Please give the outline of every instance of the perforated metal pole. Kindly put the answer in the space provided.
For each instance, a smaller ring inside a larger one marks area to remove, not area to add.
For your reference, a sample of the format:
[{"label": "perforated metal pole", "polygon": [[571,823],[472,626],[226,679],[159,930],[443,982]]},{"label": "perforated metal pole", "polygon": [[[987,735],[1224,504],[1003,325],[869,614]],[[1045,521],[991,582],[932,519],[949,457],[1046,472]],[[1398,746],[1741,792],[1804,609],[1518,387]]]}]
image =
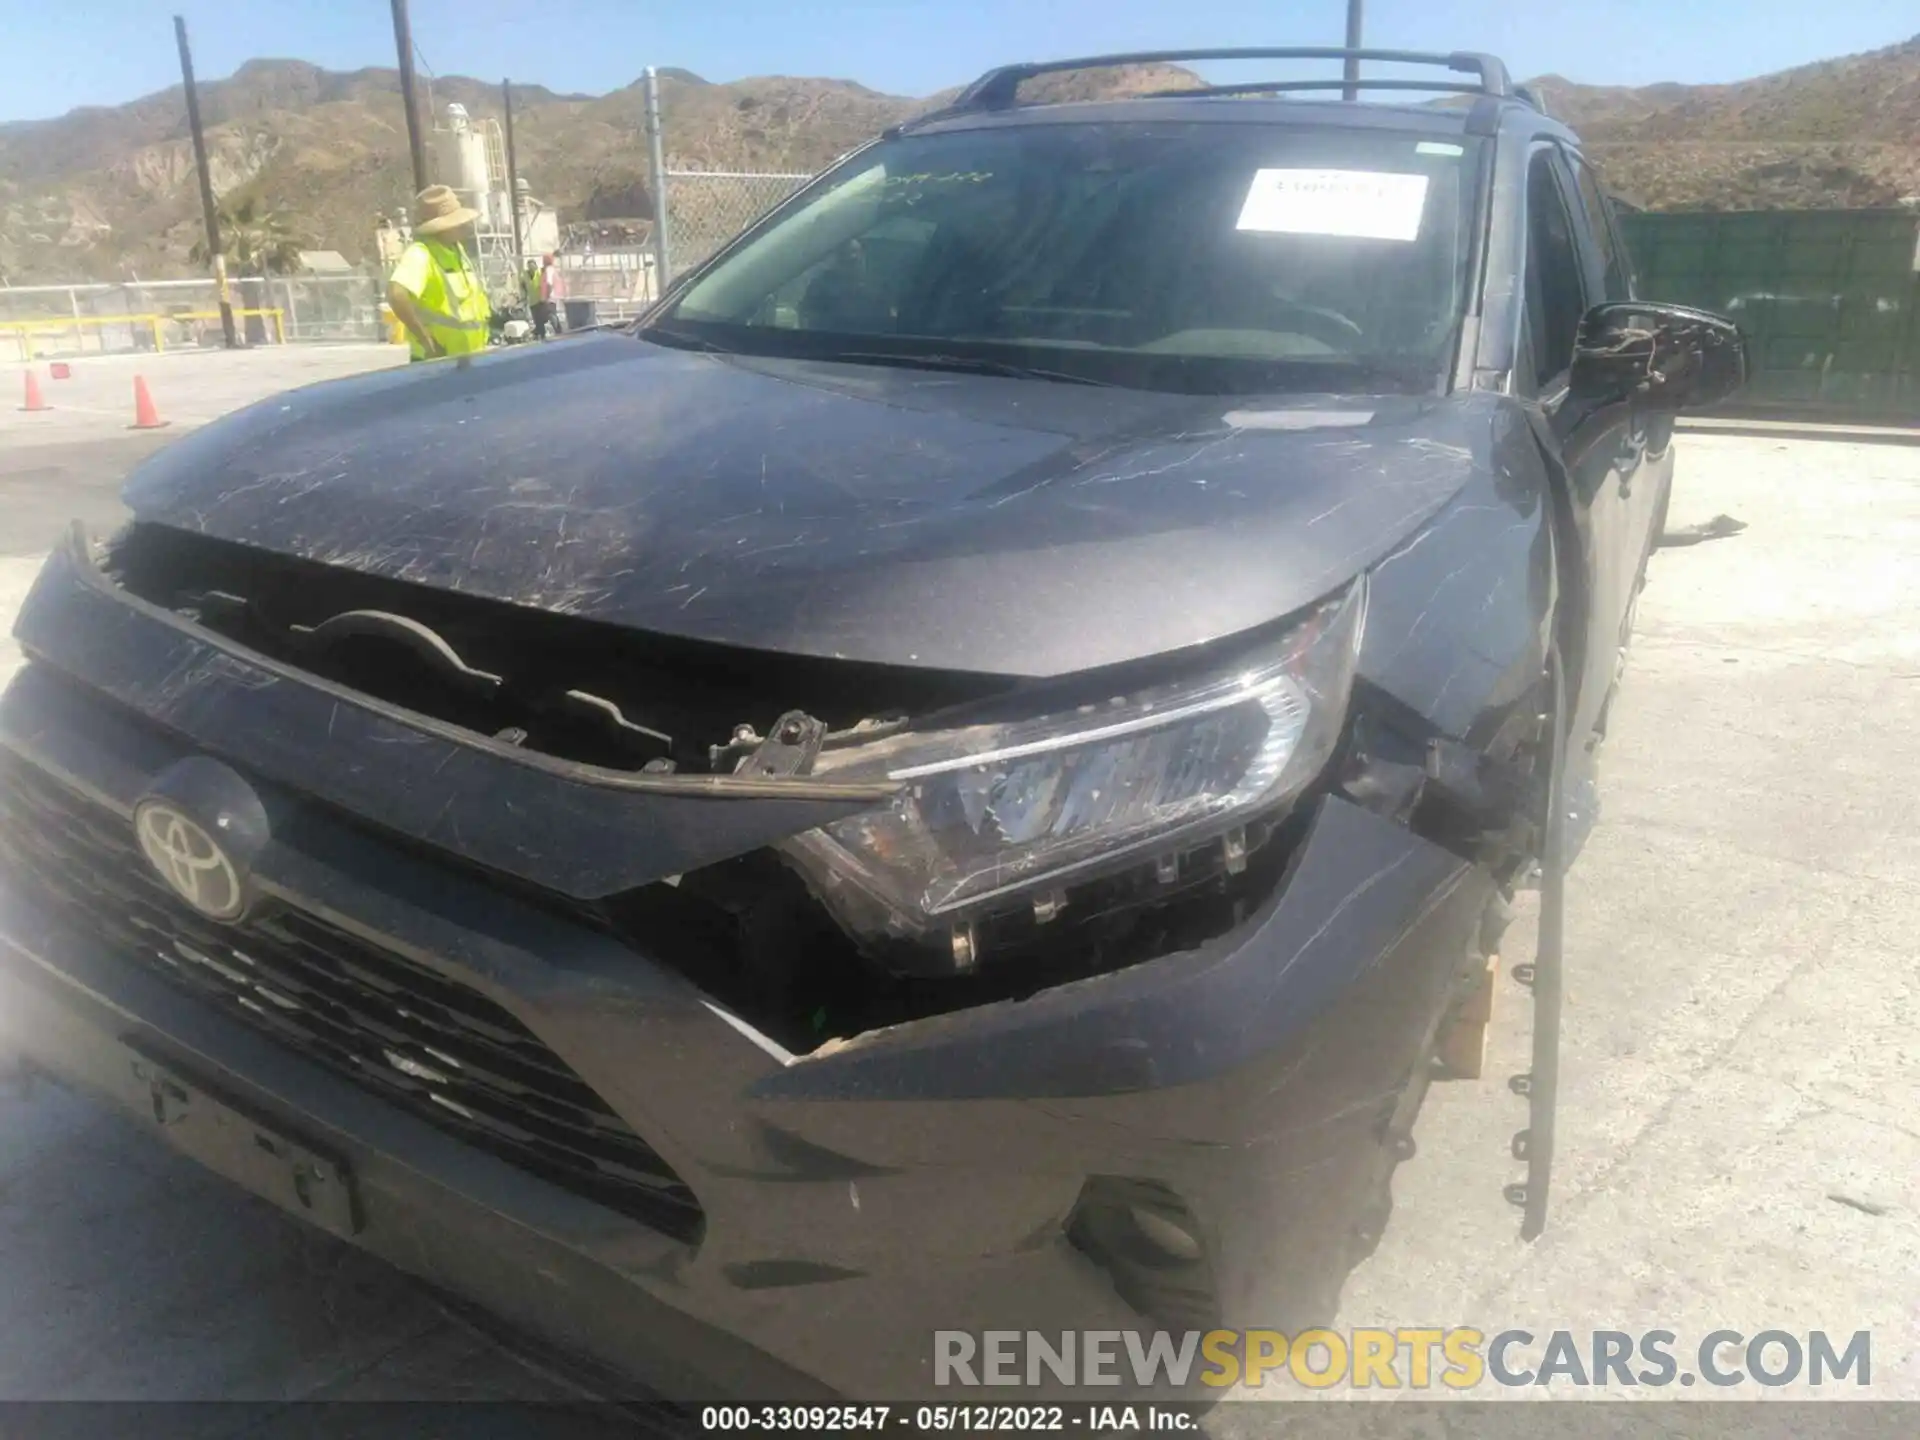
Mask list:
[{"label": "perforated metal pole", "polygon": [[[1363,48],[1363,0],[1347,0],[1347,13],[1345,46],[1349,51]],[[1343,69],[1343,100],[1356,101],[1359,95],[1358,83],[1360,76],[1359,59],[1350,56],[1345,59]]]},{"label": "perforated metal pole", "polygon": [[658,76],[655,68],[649,65],[644,72],[644,109],[649,151],[650,186],[654,213],[652,238],[655,263],[655,299],[663,298],[670,282],[670,246],[667,183]]}]

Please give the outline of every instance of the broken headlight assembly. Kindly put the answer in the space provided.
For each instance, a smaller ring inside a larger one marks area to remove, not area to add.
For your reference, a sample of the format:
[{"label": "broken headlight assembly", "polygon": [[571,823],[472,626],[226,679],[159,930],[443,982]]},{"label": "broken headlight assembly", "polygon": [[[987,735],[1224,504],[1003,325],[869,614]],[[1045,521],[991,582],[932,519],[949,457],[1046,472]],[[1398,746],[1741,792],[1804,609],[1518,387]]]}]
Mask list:
[{"label": "broken headlight assembly", "polygon": [[929,941],[950,934],[955,968],[972,968],[972,920],[1028,905],[1043,923],[1068,905],[1068,887],[1133,867],[1151,867],[1163,883],[1179,878],[1182,855],[1204,845],[1219,844],[1228,870],[1244,865],[1248,822],[1274,818],[1321,773],[1341,734],[1364,617],[1364,579],[1316,606],[1276,638],[1205,678],[1155,686],[1035,718],[903,730],[874,741],[822,750],[811,773],[836,779],[890,779],[902,787],[890,804],[791,839],[782,848],[840,923],[857,937]]}]

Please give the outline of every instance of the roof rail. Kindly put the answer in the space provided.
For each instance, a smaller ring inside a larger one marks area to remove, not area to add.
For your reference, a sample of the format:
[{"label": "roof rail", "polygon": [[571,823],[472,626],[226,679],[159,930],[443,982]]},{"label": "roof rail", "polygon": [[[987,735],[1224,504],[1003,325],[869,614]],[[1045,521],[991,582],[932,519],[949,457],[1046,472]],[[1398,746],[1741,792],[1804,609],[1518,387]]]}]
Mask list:
[{"label": "roof rail", "polygon": [[1552,114],[1543,97],[1534,86],[1516,85],[1511,88],[1515,97],[1521,100],[1543,115],[1553,119]]},{"label": "roof rail", "polygon": [[1447,94],[1484,95],[1484,90],[1476,84],[1436,80],[1389,79],[1361,80],[1331,79],[1260,82],[1194,87],[1153,91],[1134,98],[1172,98],[1196,96],[1241,96],[1355,89],[1360,90],[1404,91]]},{"label": "roof rail", "polygon": [[1255,48],[1135,52],[1008,65],[989,71],[963,90],[945,112],[1009,109],[1016,104],[1019,84],[1045,74],[1131,65],[1237,60],[1312,60],[1369,61],[1398,64],[1428,65],[1477,76],[1479,92],[1503,98],[1513,93],[1505,65],[1494,56],[1473,52],[1449,53],[1328,47]]}]

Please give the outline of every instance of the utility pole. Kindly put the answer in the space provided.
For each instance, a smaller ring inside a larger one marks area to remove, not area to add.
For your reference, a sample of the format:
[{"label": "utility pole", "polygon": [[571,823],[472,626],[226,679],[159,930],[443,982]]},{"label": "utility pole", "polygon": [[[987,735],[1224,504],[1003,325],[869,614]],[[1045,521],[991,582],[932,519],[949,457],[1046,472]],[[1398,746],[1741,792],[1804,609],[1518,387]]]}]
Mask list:
[{"label": "utility pole", "polygon": [[[1363,47],[1363,0],[1347,0],[1347,13],[1345,46],[1349,50],[1357,50]],[[1359,98],[1358,82],[1360,77],[1359,60],[1350,56],[1345,59],[1343,77],[1345,84],[1343,90],[1343,100],[1354,101]]]},{"label": "utility pole", "polygon": [[644,70],[644,111],[649,150],[649,161],[654,213],[652,237],[655,263],[655,299],[664,298],[670,279],[670,247],[667,184],[658,79],[655,67],[649,66]]},{"label": "utility pole", "polygon": [[[504,135],[507,163],[512,244],[517,276],[525,277],[525,261],[523,247],[519,187],[510,82],[503,78],[502,91],[504,118]],[[530,306],[534,297],[528,296]]]},{"label": "utility pole", "polygon": [[407,0],[390,0],[397,53],[400,83],[405,108],[415,193],[424,190],[428,184],[426,153],[416,98],[414,60]]},{"label": "utility pole", "polygon": [[225,346],[229,349],[238,348],[238,342],[211,178],[186,26],[183,16],[175,15],[174,25],[183,81],[189,127],[198,173],[207,248],[216,279],[218,304]]}]

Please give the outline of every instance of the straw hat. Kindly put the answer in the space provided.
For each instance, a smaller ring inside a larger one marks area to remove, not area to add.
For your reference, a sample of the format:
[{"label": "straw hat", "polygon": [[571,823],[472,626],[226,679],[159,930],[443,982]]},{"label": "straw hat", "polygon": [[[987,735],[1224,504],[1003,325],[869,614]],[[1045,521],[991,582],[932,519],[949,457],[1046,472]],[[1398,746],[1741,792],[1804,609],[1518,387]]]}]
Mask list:
[{"label": "straw hat", "polygon": [[443,184],[434,184],[420,191],[415,200],[413,232],[416,236],[432,236],[463,227],[478,219],[478,212],[463,205],[453,189]]}]

